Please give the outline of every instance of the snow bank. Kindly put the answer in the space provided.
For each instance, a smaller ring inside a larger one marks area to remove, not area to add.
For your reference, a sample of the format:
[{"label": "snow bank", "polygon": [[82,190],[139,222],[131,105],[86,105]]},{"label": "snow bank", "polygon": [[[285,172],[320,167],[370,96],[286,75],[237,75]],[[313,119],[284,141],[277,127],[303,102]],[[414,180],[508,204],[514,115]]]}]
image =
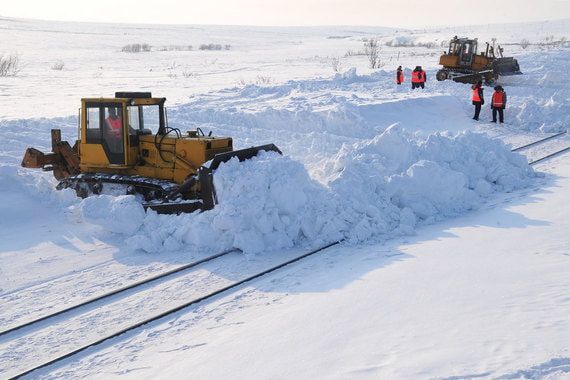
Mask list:
[{"label": "snow bank", "polygon": [[145,216],[145,212],[139,201],[132,195],[113,196],[109,195],[101,195],[85,198],[79,205],[83,218],[88,222],[101,225],[108,230],[112,232],[129,235],[135,233],[141,226]]},{"label": "snow bank", "polygon": [[155,252],[185,248],[214,251],[235,248],[251,253],[303,245],[319,244],[344,238],[354,243],[412,232],[417,225],[459,215],[477,207],[492,193],[510,191],[527,186],[535,175],[523,156],[512,152],[502,143],[479,134],[465,132],[457,135],[435,134],[424,139],[406,132],[395,125],[371,139],[344,147],[326,163],[327,185],[312,180],[303,165],[285,156],[264,152],[250,160],[241,163],[234,159],[221,165],[214,175],[219,202],[215,209],[206,212],[174,216],[145,213],[132,196],[114,198],[106,196],[93,197],[82,201],[82,212],[87,221],[98,224],[111,231],[132,235],[125,240],[129,248]]},{"label": "snow bank", "polygon": [[51,207],[55,210],[60,209],[64,209],[77,203],[78,199],[74,191],[69,189],[59,191],[55,188],[57,183],[52,174],[39,171],[26,170],[12,165],[0,165],[0,192],[21,193],[27,195],[32,203],[29,205],[21,205],[30,207],[45,206]]}]

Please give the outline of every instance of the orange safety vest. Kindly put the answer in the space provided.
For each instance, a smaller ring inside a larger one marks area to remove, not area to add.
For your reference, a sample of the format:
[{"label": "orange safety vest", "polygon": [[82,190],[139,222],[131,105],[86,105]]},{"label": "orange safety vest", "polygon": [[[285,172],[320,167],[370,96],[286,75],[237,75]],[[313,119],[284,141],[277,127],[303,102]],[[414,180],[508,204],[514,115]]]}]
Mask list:
[{"label": "orange safety vest", "polygon": [[474,102],[481,102],[481,99],[479,95],[479,87],[477,86],[473,89],[472,100]]},{"label": "orange safety vest", "polygon": [[493,94],[492,99],[492,103],[493,107],[503,107],[504,105],[504,92],[500,92],[496,91]]},{"label": "orange safety vest", "polygon": [[417,72],[419,71],[412,71],[412,83],[419,83],[424,82],[423,77],[423,71]]},{"label": "orange safety vest", "polygon": [[425,71],[422,70],[420,73],[420,80],[421,82],[425,82],[426,78],[426,75]]},{"label": "orange safety vest", "polygon": [[[401,71],[397,71],[396,73],[396,77],[395,79],[396,83],[403,83],[405,78],[404,79],[404,75],[403,70]],[[400,75],[400,80],[398,80],[398,72]]]},{"label": "orange safety vest", "polygon": [[106,121],[111,129],[112,133],[118,138],[120,138],[121,134],[121,129],[122,125],[120,118],[113,119],[110,117],[106,119]]}]

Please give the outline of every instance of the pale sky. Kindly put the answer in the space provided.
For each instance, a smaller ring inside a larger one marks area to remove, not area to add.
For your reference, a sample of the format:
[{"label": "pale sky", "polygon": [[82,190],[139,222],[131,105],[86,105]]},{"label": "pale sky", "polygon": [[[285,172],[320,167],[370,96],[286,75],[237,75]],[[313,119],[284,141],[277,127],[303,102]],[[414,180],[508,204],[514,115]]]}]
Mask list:
[{"label": "pale sky", "polygon": [[117,0],[0,0],[0,16],[10,17],[70,21],[84,21],[130,23],[173,24],[271,25],[278,26],[301,25],[305,26],[320,25],[360,25],[402,27],[444,26],[511,22],[540,21],[570,18],[570,0],[449,0],[445,1],[413,0],[390,1],[385,0]]}]

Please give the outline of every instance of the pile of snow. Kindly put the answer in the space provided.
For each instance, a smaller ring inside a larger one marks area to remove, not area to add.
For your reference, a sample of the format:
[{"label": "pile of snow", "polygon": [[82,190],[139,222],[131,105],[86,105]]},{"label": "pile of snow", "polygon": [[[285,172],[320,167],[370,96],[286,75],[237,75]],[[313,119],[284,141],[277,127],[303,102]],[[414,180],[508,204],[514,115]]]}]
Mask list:
[{"label": "pile of snow", "polygon": [[154,252],[191,248],[214,251],[235,248],[251,253],[303,245],[320,244],[344,238],[353,243],[374,239],[382,239],[391,235],[412,233],[417,225],[455,216],[476,208],[492,193],[513,191],[529,185],[535,175],[523,156],[512,152],[502,143],[479,134],[463,132],[457,135],[436,134],[423,138],[410,134],[393,125],[383,133],[369,140],[343,147],[325,166],[329,182],[325,186],[311,179],[303,164],[272,152],[263,152],[256,157],[241,163],[235,159],[221,165],[215,174],[215,185],[220,203],[211,211],[175,216],[144,213],[133,197],[112,198],[106,195],[83,200],[80,206],[85,219],[112,231],[130,235],[126,242],[131,248]]},{"label": "pile of snow", "polygon": [[25,170],[13,165],[0,165],[0,194],[4,193],[8,194],[13,193],[24,195],[28,197],[32,203],[28,205],[20,205],[20,207],[50,207],[56,210],[63,210],[78,203],[78,200],[74,191],[70,189],[65,189],[61,191],[56,190],[57,181],[53,177],[52,173],[45,173],[38,171]]}]

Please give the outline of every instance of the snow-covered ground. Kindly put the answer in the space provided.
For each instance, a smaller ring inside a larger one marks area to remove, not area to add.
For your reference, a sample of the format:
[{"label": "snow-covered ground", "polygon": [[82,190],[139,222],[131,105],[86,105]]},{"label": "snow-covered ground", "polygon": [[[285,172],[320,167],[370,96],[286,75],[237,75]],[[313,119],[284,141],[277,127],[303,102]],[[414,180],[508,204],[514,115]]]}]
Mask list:
[{"label": "snow-covered ground", "polygon": [[[47,327],[33,338],[0,337],[0,377],[9,376],[111,330],[119,329],[129,320],[229,282],[302,251],[344,238],[343,244],[228,295],[197,306],[41,373],[47,377],[132,377],[259,378],[561,378],[570,374],[570,321],[568,231],[569,158],[561,157],[531,170],[526,161],[570,144],[567,136],[519,155],[509,149],[570,125],[570,87],[563,79],[570,70],[568,47],[505,45],[505,53],[517,57],[525,75],[501,79],[509,97],[505,126],[489,124],[490,110],[485,104],[480,123],[472,122],[469,86],[434,80],[442,42],[456,34],[485,40],[496,37],[500,43],[543,43],[551,34],[557,40],[570,34],[570,21],[415,31],[357,27],[285,28],[127,25],[60,23],[0,18],[0,54],[19,54],[23,70],[15,77],[0,77],[0,323],[6,327],[49,310],[55,302],[71,304],[217,251],[239,249],[221,265],[204,268],[195,276],[139,294],[109,309],[96,310],[84,318],[60,322],[67,333],[60,338]],[[81,97],[112,95],[115,90],[147,90],[169,99],[169,124],[185,130],[197,128],[232,137],[237,148],[274,142],[285,155],[267,153],[241,164],[232,161],[221,166],[214,177],[220,205],[199,215],[163,216],[145,212],[132,196],[79,199],[70,191],[56,191],[52,175],[18,167],[27,146],[48,150],[50,128],[62,128],[64,139],[73,140],[77,132],[76,111]],[[394,85],[394,68],[402,64],[407,78],[417,64],[429,71],[426,90]],[[369,70],[365,56],[352,54],[363,49],[363,37],[381,40],[383,69]],[[132,43],[149,43],[150,52],[125,53],[120,48]],[[199,50],[200,44],[222,44],[220,51]],[[433,42],[435,47],[395,45]],[[332,58],[340,58],[340,70],[334,73]],[[51,68],[63,61],[62,70]]]}]

